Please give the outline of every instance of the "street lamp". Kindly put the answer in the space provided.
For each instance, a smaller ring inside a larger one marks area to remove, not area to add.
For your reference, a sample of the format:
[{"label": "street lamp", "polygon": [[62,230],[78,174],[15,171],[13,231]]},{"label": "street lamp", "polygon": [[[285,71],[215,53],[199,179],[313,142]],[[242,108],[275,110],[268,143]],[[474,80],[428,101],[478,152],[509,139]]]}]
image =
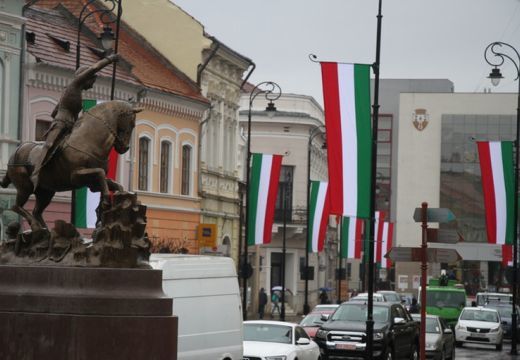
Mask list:
[{"label": "street lamp", "polygon": [[307,166],[307,227],[306,242],[305,265],[305,284],[303,314],[309,314],[310,308],[308,301],[308,280],[309,254],[310,248],[309,244],[310,230],[310,187],[311,155],[311,151],[312,143],[315,137],[319,135],[325,135],[325,125],[319,125],[311,129],[309,138],[308,143]]},{"label": "street lamp", "polygon": [[[265,98],[269,101],[266,111],[269,113],[276,111],[276,107],[274,105],[274,101],[280,97],[282,93],[280,86],[274,82],[266,81],[267,82],[262,82],[257,85],[251,90],[249,98],[248,117],[247,153],[246,168],[246,183],[245,187],[246,195],[246,214],[245,231],[246,237],[244,244],[243,269],[247,268],[248,257],[249,223],[249,202],[250,169],[251,155],[251,129],[252,107],[254,99],[260,94],[264,94]],[[243,320],[247,320],[247,276],[243,276],[243,303],[242,307],[243,313]]]},{"label": "street lamp", "polygon": [[[497,86],[503,77],[500,71],[499,67],[503,65],[505,59],[509,59],[516,69],[516,80],[518,81],[516,125],[516,138],[515,143],[516,149],[515,154],[515,170],[514,193],[514,220],[513,224],[514,228],[513,251],[513,280],[512,322],[512,334],[511,355],[517,355],[517,310],[516,305],[518,301],[517,296],[518,287],[517,283],[518,279],[518,194],[519,172],[519,163],[520,117],[520,53],[512,46],[503,42],[493,42],[486,47],[484,54],[485,59],[488,64],[494,67],[488,77],[491,81],[493,86]],[[518,62],[511,56],[505,53],[499,52],[502,45],[516,55]],[[488,58],[493,54],[493,58]]]}]

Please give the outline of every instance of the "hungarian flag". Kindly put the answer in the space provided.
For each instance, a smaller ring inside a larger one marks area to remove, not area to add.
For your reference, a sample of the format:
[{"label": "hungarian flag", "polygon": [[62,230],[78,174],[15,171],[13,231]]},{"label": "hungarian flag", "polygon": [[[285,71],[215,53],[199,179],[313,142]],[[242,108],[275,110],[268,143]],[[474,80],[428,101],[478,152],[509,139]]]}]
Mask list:
[{"label": "hungarian flag", "polygon": [[509,141],[491,141],[487,142],[477,142],[479,155],[484,199],[488,242],[495,244],[513,244],[513,240],[515,235],[514,222],[514,198],[515,194],[514,183],[513,160],[513,143]]},{"label": "hungarian flag", "polygon": [[328,224],[329,212],[329,205],[328,182],[316,181],[311,181],[310,189],[309,218],[309,249],[313,252],[321,252],[323,248],[325,236]]},{"label": "hungarian flag", "polygon": [[248,199],[248,228],[247,241],[248,245],[266,244],[271,242],[272,227],[274,220],[274,213],[279,181],[282,159],[282,155],[276,155],[260,154],[254,153],[252,157]]},{"label": "hungarian flag", "polygon": [[[75,202],[74,225],[79,228],[96,228],[96,219],[97,219],[95,211],[100,202],[100,192],[95,193],[91,192],[87,187],[84,187],[79,189],[75,190]],[[107,178],[114,180],[116,179],[117,171],[117,164],[119,155],[113,147],[109,155]],[[87,111],[103,101],[89,100],[83,100],[83,111]]]},{"label": "hungarian flag", "polygon": [[386,217],[386,212],[382,211],[375,211],[374,218],[374,246],[375,252],[374,261],[377,263],[381,263],[382,259],[382,255],[383,249],[382,250],[383,239],[384,221]]},{"label": "hungarian flag", "polygon": [[513,247],[514,246],[505,244],[503,245],[502,246],[502,264],[504,267],[513,266]]},{"label": "hungarian flag", "polygon": [[391,249],[393,245],[393,232],[394,224],[389,222],[383,222],[382,236],[381,257],[380,264],[381,268],[390,268],[392,264],[390,259],[385,258],[385,256]]},{"label": "hungarian flag", "polygon": [[362,236],[364,228],[364,220],[359,218],[351,217],[342,217],[341,232],[341,237],[340,254],[341,258],[357,259],[361,259],[361,254],[363,242],[363,238]]},{"label": "hungarian flag", "polygon": [[370,69],[370,65],[348,64],[322,62],[321,65],[327,142],[329,183],[331,196],[331,213],[344,216],[366,218],[370,217],[371,155],[371,144]]}]

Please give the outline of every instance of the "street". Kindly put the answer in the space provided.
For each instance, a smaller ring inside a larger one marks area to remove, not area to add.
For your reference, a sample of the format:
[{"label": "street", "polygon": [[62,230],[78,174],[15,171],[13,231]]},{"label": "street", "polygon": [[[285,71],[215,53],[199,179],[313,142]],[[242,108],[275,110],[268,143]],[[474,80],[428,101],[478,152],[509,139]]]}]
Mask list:
[{"label": "street", "polygon": [[507,359],[520,359],[520,355],[513,356],[508,353],[510,353],[511,343],[509,342],[504,342],[503,350],[499,352],[494,349],[494,347],[482,345],[474,344],[466,344],[461,348],[456,348],[456,360],[468,360],[473,359],[484,360]]}]

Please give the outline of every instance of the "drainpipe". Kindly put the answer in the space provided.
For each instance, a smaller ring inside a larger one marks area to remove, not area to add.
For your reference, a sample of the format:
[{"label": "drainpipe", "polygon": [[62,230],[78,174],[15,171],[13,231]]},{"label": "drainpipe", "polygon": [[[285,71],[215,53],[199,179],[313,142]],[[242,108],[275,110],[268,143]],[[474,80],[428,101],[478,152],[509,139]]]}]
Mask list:
[{"label": "drainpipe", "polygon": [[211,116],[211,112],[213,108],[213,105],[210,105],[206,118],[201,122],[199,127],[198,142],[198,153],[197,151],[198,159],[198,168],[199,172],[198,177],[198,193],[201,198],[202,196],[202,181],[201,160],[201,156],[202,140],[201,142],[202,136],[202,131],[205,124],[210,120]]},{"label": "drainpipe", "polygon": [[240,89],[241,91],[243,87],[249,78],[252,74],[256,67],[256,64],[254,62],[250,61],[250,63],[252,66],[250,70],[245,78],[242,83],[240,87]]},{"label": "drainpipe", "polygon": [[204,63],[199,65],[197,72],[197,84],[200,88],[201,82],[202,72],[203,72],[211,60],[216,54],[216,53],[220,47],[220,42],[218,42],[215,38],[211,38],[216,44],[212,51]]}]

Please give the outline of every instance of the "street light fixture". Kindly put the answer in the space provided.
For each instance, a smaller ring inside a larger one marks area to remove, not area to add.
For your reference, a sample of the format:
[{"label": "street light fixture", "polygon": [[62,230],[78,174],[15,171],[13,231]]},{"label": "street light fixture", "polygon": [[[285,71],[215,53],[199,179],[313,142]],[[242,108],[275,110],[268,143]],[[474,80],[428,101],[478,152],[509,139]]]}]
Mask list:
[{"label": "street light fixture", "polygon": [[106,52],[109,52],[113,50],[115,42],[115,37],[110,26],[104,26],[103,31],[99,37],[100,40],[103,48]]},{"label": "street light fixture", "polygon": [[[268,114],[272,114],[277,110],[273,103],[281,96],[282,92],[280,86],[274,82],[266,81],[258,84],[251,90],[249,98],[248,116],[247,149],[246,172],[246,183],[245,187],[246,195],[246,211],[245,232],[246,238],[244,242],[243,259],[243,263],[241,268],[246,269],[248,261],[249,219],[249,196],[250,174],[251,152],[251,128],[252,110],[253,100],[262,93],[269,102],[266,111]],[[247,320],[247,276],[243,276],[243,303],[242,307],[243,315],[243,320]]]},{"label": "street light fixture", "polygon": [[[486,47],[484,54],[485,59],[488,64],[494,67],[489,76],[493,86],[497,86],[503,77],[498,67],[502,66],[506,59],[510,60],[516,68],[516,80],[518,81],[516,125],[516,137],[515,144],[516,148],[515,155],[515,170],[514,193],[514,219],[513,226],[514,230],[513,249],[513,278],[512,291],[513,295],[512,308],[512,334],[511,355],[517,355],[517,310],[516,305],[518,301],[518,245],[518,197],[519,167],[520,152],[519,150],[520,128],[520,53],[512,46],[503,42],[493,42]],[[514,58],[507,54],[499,51],[502,46],[516,54],[517,62]],[[493,55],[492,60],[488,57]]]},{"label": "street light fixture", "polygon": [[325,135],[325,125],[319,125],[311,129],[309,138],[308,142],[307,165],[307,227],[306,242],[305,265],[305,284],[303,314],[309,314],[310,308],[308,301],[308,279],[309,275],[308,271],[309,265],[309,254],[310,248],[309,241],[310,233],[309,235],[310,223],[310,205],[309,207],[310,199],[310,181],[311,159],[311,153],[312,143],[315,137],[319,135]]}]

